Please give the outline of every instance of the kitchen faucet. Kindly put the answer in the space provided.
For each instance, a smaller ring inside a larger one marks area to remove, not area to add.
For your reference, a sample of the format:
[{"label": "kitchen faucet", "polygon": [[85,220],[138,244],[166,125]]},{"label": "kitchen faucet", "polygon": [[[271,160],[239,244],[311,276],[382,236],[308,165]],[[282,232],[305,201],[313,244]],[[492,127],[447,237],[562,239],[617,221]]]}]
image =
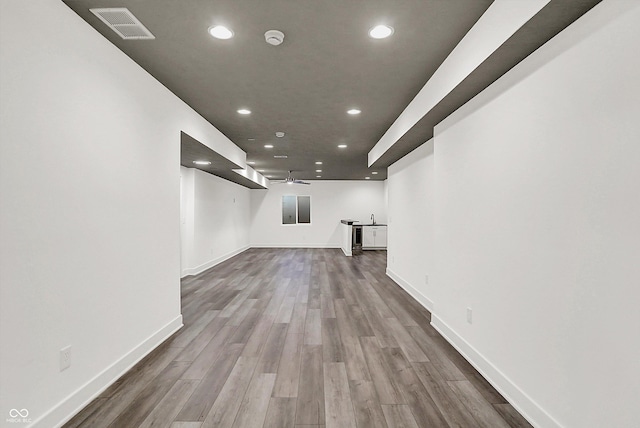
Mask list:
[{"label": "kitchen faucet", "polygon": [[374,214],[371,214],[371,217],[370,217],[372,221],[373,226],[374,225],[376,224],[375,219],[375,218]]}]

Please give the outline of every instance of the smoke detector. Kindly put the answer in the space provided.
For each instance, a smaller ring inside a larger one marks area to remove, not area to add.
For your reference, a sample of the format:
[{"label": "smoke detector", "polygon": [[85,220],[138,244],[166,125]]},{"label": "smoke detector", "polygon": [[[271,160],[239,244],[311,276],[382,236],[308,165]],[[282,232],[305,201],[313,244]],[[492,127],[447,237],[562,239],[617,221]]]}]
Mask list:
[{"label": "smoke detector", "polygon": [[275,133],[276,137],[281,138],[285,136],[285,133],[281,131],[279,131]]},{"label": "smoke detector", "polygon": [[265,32],[265,41],[269,44],[276,46],[281,45],[279,44],[283,43],[284,37],[284,33],[278,30],[269,30]]}]

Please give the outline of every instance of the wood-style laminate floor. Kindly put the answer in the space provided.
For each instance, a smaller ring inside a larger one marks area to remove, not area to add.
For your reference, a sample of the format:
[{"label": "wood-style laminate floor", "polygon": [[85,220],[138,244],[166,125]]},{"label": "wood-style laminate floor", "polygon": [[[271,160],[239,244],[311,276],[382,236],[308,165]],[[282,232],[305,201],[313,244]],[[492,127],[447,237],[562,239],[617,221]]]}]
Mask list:
[{"label": "wood-style laminate floor", "polygon": [[182,307],[185,326],[138,364],[70,421],[64,427],[169,427],[174,428],[247,427],[360,427],[527,427],[531,426],[429,325],[430,314],[385,275],[386,251],[371,251],[348,258],[338,249],[251,249],[197,276],[182,281]]}]

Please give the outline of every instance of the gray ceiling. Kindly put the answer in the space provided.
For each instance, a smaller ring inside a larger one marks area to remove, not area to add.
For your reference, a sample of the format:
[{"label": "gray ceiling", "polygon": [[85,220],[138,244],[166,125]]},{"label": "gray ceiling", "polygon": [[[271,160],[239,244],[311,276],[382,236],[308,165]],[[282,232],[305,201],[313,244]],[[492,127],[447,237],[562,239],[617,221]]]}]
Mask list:
[{"label": "gray ceiling", "polygon": [[[371,167],[367,168],[367,154],[452,50],[488,7],[493,0],[330,0],[139,0],[133,1],[85,0],[62,0],[76,13],[217,128],[246,153],[254,168],[274,179],[284,179],[290,169],[296,179],[313,180],[320,174],[323,180],[385,179],[387,166],[430,138],[434,125],[588,10],[601,0],[554,0],[489,58],[464,82],[419,122],[386,154]],[[88,10],[97,7],[126,7],[156,36],[155,40],[122,40]],[[209,172],[237,182],[242,179],[216,154]],[[375,40],[367,36],[368,29],[381,21],[393,26],[396,32],[389,39]],[[190,156],[198,153],[198,142],[182,134],[182,165],[193,167]],[[228,40],[216,40],[206,30],[214,24],[223,24],[233,29],[235,36]],[[278,47],[265,44],[264,31],[278,29],[285,33],[285,42]],[[353,107],[363,110],[359,116],[346,115],[346,110]],[[236,112],[240,108],[249,108],[253,114],[244,117]],[[323,161],[321,174],[316,173],[315,161]],[[275,131],[285,131],[285,138],[276,138]],[[288,159],[275,159],[273,155],[287,155]],[[337,144],[348,144],[348,149],[338,149]],[[265,149],[264,144],[274,144],[274,149]]]}]

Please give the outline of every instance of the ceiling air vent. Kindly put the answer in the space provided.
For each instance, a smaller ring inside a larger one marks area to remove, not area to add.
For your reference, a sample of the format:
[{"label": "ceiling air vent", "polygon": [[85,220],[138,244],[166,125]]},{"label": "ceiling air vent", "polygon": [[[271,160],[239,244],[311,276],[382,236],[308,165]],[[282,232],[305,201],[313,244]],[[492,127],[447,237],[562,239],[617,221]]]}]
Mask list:
[{"label": "ceiling air vent", "polygon": [[155,39],[152,33],[126,8],[94,8],[89,10],[106,24],[123,39],[128,40]]}]

